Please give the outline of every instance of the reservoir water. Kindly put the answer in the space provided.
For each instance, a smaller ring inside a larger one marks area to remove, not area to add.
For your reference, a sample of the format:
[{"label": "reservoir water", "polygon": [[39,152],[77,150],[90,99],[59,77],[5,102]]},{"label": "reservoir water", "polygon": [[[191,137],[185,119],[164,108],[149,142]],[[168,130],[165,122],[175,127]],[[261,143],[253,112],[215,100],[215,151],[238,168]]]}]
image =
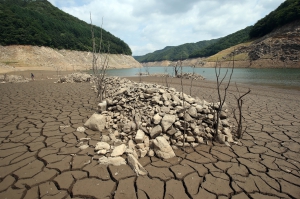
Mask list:
[{"label": "reservoir water", "polygon": [[[235,68],[232,77],[232,82],[248,84],[266,85],[270,86],[286,88],[291,89],[300,89],[300,69],[282,68],[278,69],[274,69],[266,68],[268,69],[245,68]],[[131,68],[129,69],[110,69],[106,72],[110,76],[116,76],[127,77],[136,76],[140,72],[145,73],[147,68],[138,69],[140,68]],[[195,73],[199,74],[206,78],[207,80],[216,81],[215,70],[214,68],[195,68]],[[174,75],[174,71],[172,67],[149,67],[148,69],[150,74],[160,73],[169,73],[170,75]],[[183,67],[183,72],[193,72],[193,69],[190,67]],[[224,75],[227,69],[227,68],[221,68],[221,78],[223,73]],[[228,76],[231,70],[229,67],[228,72]]]}]

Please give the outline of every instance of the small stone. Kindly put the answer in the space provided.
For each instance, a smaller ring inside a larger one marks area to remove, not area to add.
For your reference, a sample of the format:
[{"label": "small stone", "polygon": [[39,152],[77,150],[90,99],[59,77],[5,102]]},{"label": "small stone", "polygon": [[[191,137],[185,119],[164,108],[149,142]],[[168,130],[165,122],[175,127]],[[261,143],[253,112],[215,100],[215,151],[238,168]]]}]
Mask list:
[{"label": "small stone", "polygon": [[154,156],[154,152],[151,148],[148,152],[148,156],[153,157]]},{"label": "small stone", "polygon": [[176,117],[175,115],[166,114],[162,119],[161,123],[163,132],[166,132],[172,125],[175,121]]},{"label": "small stone", "polygon": [[192,136],[187,136],[186,139],[187,142],[195,142],[195,138]]},{"label": "small stone", "polygon": [[222,120],[227,118],[227,113],[223,111],[221,111],[220,116],[221,121]]},{"label": "small stone", "polygon": [[110,141],[110,137],[106,135],[102,135],[102,137],[101,141],[104,142],[109,142]]},{"label": "small stone", "polygon": [[185,113],[184,116],[184,121],[188,122],[193,121],[193,118],[187,113]]},{"label": "small stone", "polygon": [[120,156],[124,153],[126,149],[126,145],[124,144],[122,144],[114,148],[111,154],[112,157],[119,156]]},{"label": "small stone", "polygon": [[191,143],[191,146],[194,148],[200,144],[198,143]]},{"label": "small stone", "polygon": [[177,130],[173,127],[170,128],[172,129],[169,129],[166,133],[170,136],[171,136],[177,132]]},{"label": "small stone", "polygon": [[222,125],[225,127],[229,127],[230,126],[228,122],[228,120],[224,119],[225,120],[221,120]]},{"label": "small stone", "polygon": [[144,139],[145,133],[141,130],[139,129],[136,134],[135,138],[135,142],[138,143],[142,143]]},{"label": "small stone", "polygon": [[89,148],[89,145],[84,144],[86,145],[81,145],[79,148],[82,150]]},{"label": "small stone", "polygon": [[162,127],[160,125],[156,125],[155,127],[151,129],[150,134],[151,139],[153,139],[160,135],[162,132]]},{"label": "small stone", "polygon": [[104,155],[108,152],[106,151],[108,150],[102,149],[96,152],[98,153],[96,154],[100,155]]},{"label": "small stone", "polygon": [[138,161],[132,154],[129,154],[127,158],[128,163],[129,165],[137,175],[137,176],[142,175],[147,175],[147,172],[143,167]]},{"label": "small stone", "polygon": [[200,105],[196,105],[196,107],[195,107],[198,113],[201,113],[203,109],[204,108]]},{"label": "small stone", "polygon": [[213,120],[214,116],[212,114],[208,114],[208,119]]},{"label": "small stone", "polygon": [[93,130],[97,131],[101,131],[105,128],[106,122],[106,116],[105,116],[101,114],[95,113],[85,122],[84,126],[85,126],[90,129]]},{"label": "small stone", "polygon": [[108,158],[104,156],[100,158],[99,159],[99,164],[110,165],[118,166],[123,165],[127,164],[126,163],[125,159],[121,157],[108,157]]},{"label": "small stone", "polygon": [[196,142],[199,143],[204,143],[203,138],[204,137],[197,136],[196,138]]},{"label": "small stone", "polygon": [[145,147],[149,147],[150,143],[149,137],[148,136],[144,136],[144,143]]},{"label": "small stone", "polygon": [[141,157],[145,157],[148,151],[145,149],[138,149],[137,152],[138,156]]},{"label": "small stone", "polygon": [[78,127],[76,131],[79,132],[84,133],[85,132],[85,128],[81,126],[82,127]]},{"label": "small stone", "polygon": [[153,139],[154,149],[154,150],[157,156],[161,158],[166,159],[171,158],[175,156],[175,154],[173,150],[170,145],[164,137],[160,136],[158,137],[156,137],[154,141]]},{"label": "small stone", "polygon": [[156,126],[157,125],[161,122],[162,118],[159,114],[155,114],[153,118],[153,122]]},{"label": "small stone", "polygon": [[104,101],[98,104],[98,112],[100,113],[107,110],[107,103],[108,102]]},{"label": "small stone", "polygon": [[108,143],[104,142],[98,142],[95,147],[95,150],[103,150],[101,149],[109,150],[110,149],[110,145]]},{"label": "small stone", "polygon": [[191,106],[188,110],[188,114],[192,117],[196,118],[197,116],[197,109],[193,106]]}]

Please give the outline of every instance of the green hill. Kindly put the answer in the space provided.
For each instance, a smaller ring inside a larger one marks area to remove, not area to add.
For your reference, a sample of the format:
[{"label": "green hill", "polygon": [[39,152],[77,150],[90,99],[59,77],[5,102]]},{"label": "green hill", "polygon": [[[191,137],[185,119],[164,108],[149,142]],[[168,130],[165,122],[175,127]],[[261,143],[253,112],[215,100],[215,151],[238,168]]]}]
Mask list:
[{"label": "green hill", "polygon": [[[28,45],[47,46],[53,48],[85,51],[89,51],[92,49],[91,28],[90,24],[87,23],[62,11],[54,6],[46,0],[0,0],[0,45]],[[109,52],[113,54],[123,54],[130,55],[132,54],[131,50],[127,44],[107,31],[103,30],[102,35],[104,47],[103,49],[107,50],[108,43],[110,47]],[[100,27],[95,27],[95,37],[100,38]]]},{"label": "green hill", "polygon": [[207,57],[215,54],[223,50],[241,43],[245,42],[249,40],[249,33],[252,27],[253,26],[250,26],[246,28],[238,31],[232,34],[231,34],[219,39],[216,43],[210,45],[198,51],[195,51],[189,55],[189,58],[203,57]]},{"label": "green hill", "polygon": [[261,19],[254,25],[249,34],[250,38],[256,38],[261,37],[269,33],[273,30],[286,24],[296,20],[300,19],[300,0],[286,0],[275,10],[270,13],[265,17]]},{"label": "green hill", "polygon": [[134,56],[135,59],[140,62],[150,62],[154,61],[173,60],[187,59],[191,53],[195,51],[200,50],[218,41],[218,39],[212,39],[214,40],[199,41],[201,42],[193,43],[188,43],[177,46],[168,46],[163,49],[152,52],[154,53],[149,53],[143,56]]}]

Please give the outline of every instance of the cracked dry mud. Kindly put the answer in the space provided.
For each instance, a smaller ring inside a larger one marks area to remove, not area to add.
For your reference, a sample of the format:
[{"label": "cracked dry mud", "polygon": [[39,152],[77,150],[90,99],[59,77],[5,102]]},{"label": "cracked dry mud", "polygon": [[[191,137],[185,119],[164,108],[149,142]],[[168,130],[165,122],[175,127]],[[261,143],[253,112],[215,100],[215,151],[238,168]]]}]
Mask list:
[{"label": "cracked dry mud", "polygon": [[[91,142],[100,141],[99,133],[89,130],[84,133],[76,132],[76,128],[82,125],[93,113],[96,106],[95,94],[91,91],[91,84],[54,84],[52,79],[21,84],[0,84],[0,111],[0,198],[108,198],[224,198],[300,198],[300,123],[299,102],[300,92],[293,90],[270,89],[265,87],[251,86],[252,92],[245,101],[244,115],[248,129],[241,141],[242,146],[234,145],[230,147],[214,143],[175,151],[176,157],[165,160],[161,160],[155,157],[145,157],[138,160],[148,172],[148,176],[137,176],[128,165],[116,166],[108,166],[100,165],[87,154],[87,150],[81,150],[76,147],[77,140],[83,137],[88,137],[92,138]],[[215,93],[214,84],[204,81],[194,81],[193,95],[211,101],[209,95]],[[144,80],[164,84],[161,78],[145,78]],[[172,80],[172,87],[180,89],[178,81]],[[185,92],[189,93],[188,80],[184,85]],[[232,96],[228,96],[228,102],[234,103]]]}]

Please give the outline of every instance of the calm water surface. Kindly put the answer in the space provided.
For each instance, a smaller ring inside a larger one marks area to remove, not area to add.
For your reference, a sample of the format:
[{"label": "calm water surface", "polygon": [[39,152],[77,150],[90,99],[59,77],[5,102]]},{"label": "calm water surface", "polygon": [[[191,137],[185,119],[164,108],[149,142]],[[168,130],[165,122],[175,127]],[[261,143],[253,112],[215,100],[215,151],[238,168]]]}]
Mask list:
[{"label": "calm water surface", "polygon": [[[232,77],[233,82],[249,84],[266,85],[285,88],[300,89],[300,69],[269,69],[241,68],[235,68]],[[131,68],[129,69],[109,69],[107,72],[108,75],[113,76],[118,76],[125,77],[136,76],[140,71],[145,73],[145,68],[140,69],[138,68]],[[214,68],[195,68],[195,72],[205,77],[207,80],[216,81],[215,70]],[[168,73],[174,76],[174,72],[172,67],[149,67],[149,74],[160,73]],[[183,67],[183,72],[193,72],[193,69],[190,67]],[[221,75],[226,73],[227,68],[221,68]],[[229,67],[228,76],[231,70]]]}]

